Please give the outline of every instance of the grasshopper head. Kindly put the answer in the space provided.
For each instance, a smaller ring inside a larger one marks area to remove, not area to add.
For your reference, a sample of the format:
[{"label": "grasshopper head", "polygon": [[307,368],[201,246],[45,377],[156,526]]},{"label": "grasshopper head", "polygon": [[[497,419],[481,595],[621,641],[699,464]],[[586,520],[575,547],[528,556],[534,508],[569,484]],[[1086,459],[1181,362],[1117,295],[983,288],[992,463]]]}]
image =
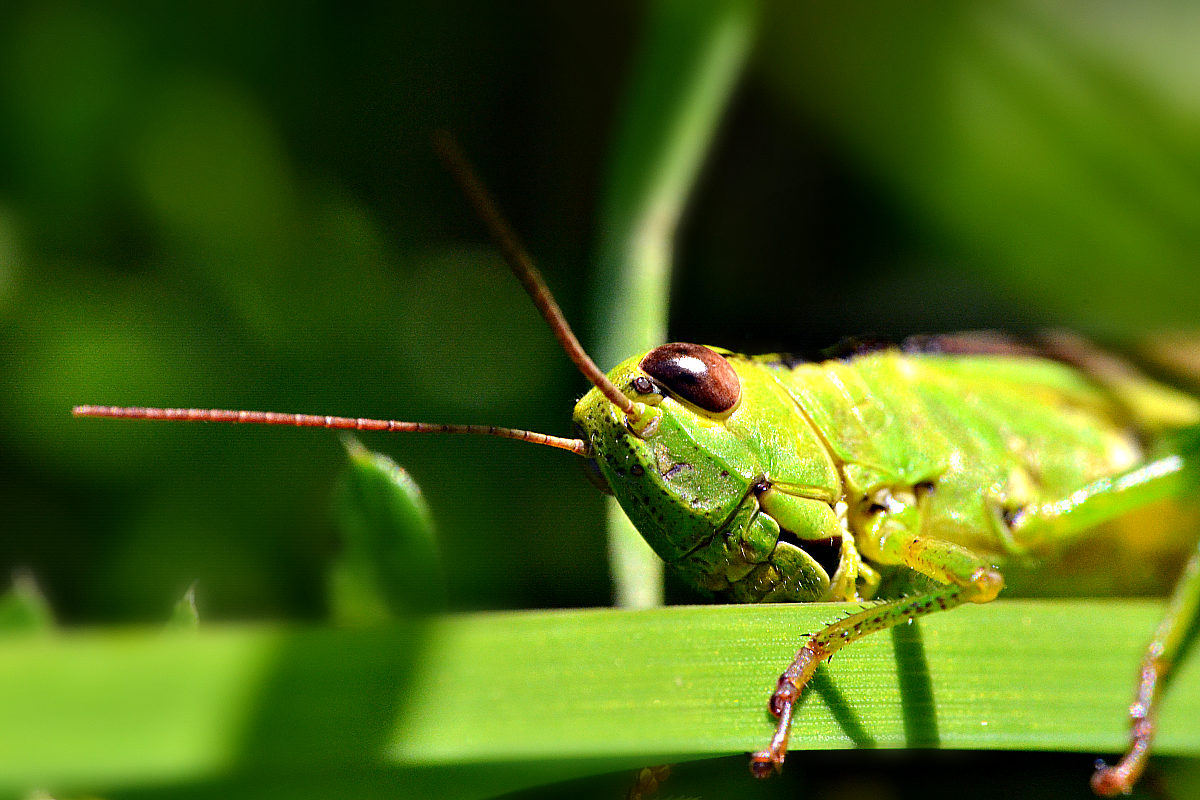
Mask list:
[{"label": "grasshopper head", "polygon": [[[755,365],[724,357],[724,352],[694,344],[672,343],[621,363],[608,374],[609,380],[640,408],[634,422],[597,389],[590,390],[576,405],[573,416],[578,435],[586,442],[595,471],[657,554],[699,587],[728,593],[740,600],[816,600],[828,596],[832,573],[801,549],[780,539],[780,526],[762,511],[758,496],[766,490],[773,467],[756,437],[746,435],[749,423],[761,413],[764,399],[776,398],[777,387],[765,384]],[[813,504],[816,531],[802,531],[801,539],[834,538],[837,522],[827,501],[804,498],[795,502]],[[833,488],[817,493],[833,495]]]}]

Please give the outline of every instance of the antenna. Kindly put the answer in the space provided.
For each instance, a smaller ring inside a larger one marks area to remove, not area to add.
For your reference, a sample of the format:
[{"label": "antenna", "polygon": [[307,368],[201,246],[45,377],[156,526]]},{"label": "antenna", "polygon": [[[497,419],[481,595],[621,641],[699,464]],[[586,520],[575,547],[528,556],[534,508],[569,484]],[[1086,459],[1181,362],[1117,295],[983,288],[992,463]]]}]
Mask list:
[{"label": "antenna", "polygon": [[72,409],[73,416],[170,421],[235,423],[371,431],[487,435],[529,442],[562,449],[584,456],[590,455],[585,441],[524,430],[485,425],[466,425],[408,422],[403,421],[240,410],[102,406],[93,405],[80,405]]},{"label": "antenna", "polygon": [[[435,150],[485,225],[514,274],[521,283],[548,324],[564,351],[585,377],[636,425],[646,407],[629,399],[607,377],[587,354],[571,329],[542,277],[453,137],[442,130],[434,134]],[[75,417],[87,417],[270,425],[370,431],[487,435],[529,442],[566,450],[585,457],[590,455],[588,444],[582,440],[496,426],[443,424],[258,411],[82,405],[72,409]]]},{"label": "antenna", "polygon": [[563,350],[587,379],[631,420],[637,416],[634,402],[618,389],[596,365],[584,349],[570,327],[542,277],[511,227],[501,214],[497,205],[453,137],[445,131],[437,131],[434,135],[435,150],[487,228],[513,273],[520,282],[550,327]]}]

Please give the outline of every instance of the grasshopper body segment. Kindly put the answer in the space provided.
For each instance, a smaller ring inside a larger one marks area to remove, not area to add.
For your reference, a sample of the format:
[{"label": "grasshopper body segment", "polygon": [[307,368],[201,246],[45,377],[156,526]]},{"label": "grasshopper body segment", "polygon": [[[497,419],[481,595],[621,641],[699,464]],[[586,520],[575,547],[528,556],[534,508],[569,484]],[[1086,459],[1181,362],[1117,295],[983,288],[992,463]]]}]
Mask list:
[{"label": "grasshopper body segment", "polygon": [[871,599],[881,569],[907,565],[889,539],[897,528],[965,548],[997,568],[1016,556],[1029,561],[1088,530],[1077,525],[1047,525],[1037,511],[1092,483],[1134,468],[1148,456],[1141,441],[1150,433],[1130,424],[1131,412],[1102,387],[1069,365],[1029,356],[912,354],[890,349],[839,361],[790,365],[773,356],[749,357],[709,348],[728,362],[741,381],[739,403],[721,412],[708,411],[680,397],[640,368],[653,353],[627,360],[609,374],[610,381],[653,410],[657,429],[645,438],[631,432],[620,414],[595,389],[578,402],[573,419],[607,484],[657,554],[693,584],[743,602]]}]

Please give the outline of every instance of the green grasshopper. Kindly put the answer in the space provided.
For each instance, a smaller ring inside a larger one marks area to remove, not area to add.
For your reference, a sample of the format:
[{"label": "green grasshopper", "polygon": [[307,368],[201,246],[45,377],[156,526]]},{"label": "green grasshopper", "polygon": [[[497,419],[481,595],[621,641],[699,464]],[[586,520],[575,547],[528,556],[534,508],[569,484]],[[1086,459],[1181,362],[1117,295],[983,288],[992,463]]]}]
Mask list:
[{"label": "green grasshopper", "polygon": [[[76,416],[254,423],[360,430],[485,434],[558,447],[583,456],[602,487],[613,495],[656,553],[690,584],[737,602],[877,601],[811,635],[778,680],[768,706],[779,722],[768,747],[751,755],[751,772],[762,778],[782,767],[796,703],[820,662],[865,635],[966,603],[989,603],[1003,590],[1005,569],[1054,553],[1106,523],[1160,498],[1184,496],[1193,486],[1200,401],[1150,381],[1076,341],[1057,336],[1051,343],[1052,360],[991,337],[941,337],[907,349],[883,349],[819,363],[797,363],[777,355],[750,357],[699,344],[669,343],[624,361],[605,375],[583,350],[533,264],[458,151],[443,142],[443,153],[519,278],[571,359],[594,386],[574,408],[575,439],[491,426],[435,424],[252,411],[79,406]],[[1158,690],[1200,608],[1200,557],[1194,553],[1143,662],[1136,699],[1131,708],[1131,748],[1117,766],[1099,765],[1091,784],[1103,796],[1129,791],[1147,763]]]}]

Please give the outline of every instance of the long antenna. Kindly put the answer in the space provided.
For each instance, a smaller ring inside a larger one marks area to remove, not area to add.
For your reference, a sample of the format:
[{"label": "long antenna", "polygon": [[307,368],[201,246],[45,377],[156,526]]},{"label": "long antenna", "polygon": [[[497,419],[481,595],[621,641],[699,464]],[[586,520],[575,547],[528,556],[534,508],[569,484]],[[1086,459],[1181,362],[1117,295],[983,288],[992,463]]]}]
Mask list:
[{"label": "long antenna", "polygon": [[241,410],[98,406],[94,405],[80,405],[72,409],[73,416],[171,421],[236,423],[369,431],[486,435],[535,443],[569,451],[584,456],[588,455],[588,447],[585,441],[524,430],[484,425],[466,425],[408,422],[403,421]]},{"label": "long antenna", "polygon": [[[623,394],[594,363],[578,341],[533,262],[458,145],[449,134],[439,131],[434,136],[435,149],[492,236],[513,273],[522,284],[568,356],[589,381],[635,424],[639,419],[639,406]],[[78,417],[88,417],[271,425],[369,431],[487,435],[535,443],[569,451],[585,457],[590,455],[589,445],[582,440],[496,426],[441,424],[259,411],[82,405],[74,408],[72,413]]]},{"label": "long antenna", "polygon": [[542,277],[511,227],[500,213],[499,208],[453,137],[445,131],[437,131],[434,135],[434,146],[439,156],[487,228],[513,273],[520,282],[548,324],[564,351],[585,377],[628,417],[636,416],[634,402],[621,392],[596,365],[584,349],[570,327]]}]

